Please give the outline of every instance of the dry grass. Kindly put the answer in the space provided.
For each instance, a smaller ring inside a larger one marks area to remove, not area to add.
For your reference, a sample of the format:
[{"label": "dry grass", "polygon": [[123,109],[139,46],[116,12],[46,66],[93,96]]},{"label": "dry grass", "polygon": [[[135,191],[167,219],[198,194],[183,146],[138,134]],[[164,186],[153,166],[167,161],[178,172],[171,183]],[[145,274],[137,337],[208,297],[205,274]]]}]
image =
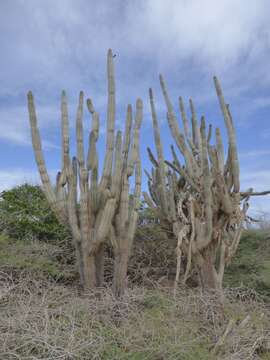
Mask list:
[{"label": "dry grass", "polygon": [[114,299],[109,289],[102,289],[98,292],[81,294],[77,289],[56,284],[40,279],[36,280],[25,275],[15,279],[1,272],[0,281],[0,360],[60,359],[69,360],[78,359],[82,360],[97,359],[165,360],[220,359],[228,360],[269,359],[269,335],[270,311],[255,293],[239,290],[227,291],[224,323],[220,323],[215,311],[215,300],[190,290],[180,289],[174,299],[171,289],[157,287],[152,289],[138,287],[130,290],[121,302]]}]

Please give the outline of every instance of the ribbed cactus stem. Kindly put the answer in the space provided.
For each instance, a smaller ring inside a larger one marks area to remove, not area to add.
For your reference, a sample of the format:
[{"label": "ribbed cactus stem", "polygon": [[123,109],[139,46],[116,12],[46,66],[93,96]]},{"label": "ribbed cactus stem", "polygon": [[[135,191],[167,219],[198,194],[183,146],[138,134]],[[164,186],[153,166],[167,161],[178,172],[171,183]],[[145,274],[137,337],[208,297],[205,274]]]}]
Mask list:
[{"label": "ribbed cactus stem", "polygon": [[136,104],[136,109],[135,122],[133,132],[133,140],[131,145],[131,149],[129,159],[128,166],[127,175],[130,176],[134,173],[134,168],[138,160],[139,154],[139,137],[142,120],[143,112],[142,114],[143,108],[143,104],[141,99],[137,99]]},{"label": "ribbed cactus stem", "polygon": [[[135,232],[137,222],[141,190],[141,169],[140,158],[139,141],[140,131],[143,113],[142,102],[140,98],[136,102],[136,111],[134,124],[132,129],[132,107],[128,105],[125,129],[125,133],[123,139],[123,147],[121,153],[121,133],[118,133],[119,141],[117,142],[114,163],[114,173],[112,187],[113,191],[116,191],[116,212],[112,222],[111,235],[111,242],[113,246],[115,258],[114,269],[113,290],[116,297],[120,297],[124,294],[126,287],[126,282],[128,262]],[[134,193],[130,195],[130,178],[134,173],[135,169],[135,186]],[[120,185],[120,191],[117,191],[118,187],[118,182]]]},{"label": "ribbed cactus stem", "polygon": [[34,100],[33,94],[30,90],[28,93],[28,105],[29,117],[31,129],[31,134],[33,147],[36,161],[40,175],[43,187],[44,193],[46,197],[48,202],[54,211],[59,220],[64,224],[67,222],[66,215],[64,210],[57,202],[56,196],[53,189],[47,170],[45,162],[43,155],[40,135],[37,123],[37,119]]},{"label": "ribbed cactus stem", "polygon": [[76,130],[77,150],[77,157],[80,168],[84,168],[84,153],[83,134],[83,107],[84,95],[82,91],[81,90],[79,97],[79,101],[76,118]]},{"label": "ribbed cactus stem", "polygon": [[[104,242],[114,233],[113,225],[117,224],[118,217],[121,230],[121,240],[117,237],[114,243],[116,252],[121,253],[121,257],[115,256],[120,262],[124,261],[125,266],[121,263],[121,276],[116,279],[122,290],[124,284],[129,253],[129,247],[133,240],[137,219],[137,213],[139,206],[141,179],[139,168],[140,159],[139,148],[139,134],[142,118],[142,101],[138,99],[136,105],[135,125],[132,130],[132,107],[128,106],[126,125],[123,146],[121,130],[115,135],[115,80],[112,50],[108,50],[107,62],[108,94],[106,146],[102,177],[98,177],[99,161],[97,147],[97,142],[99,134],[99,115],[95,109],[92,100],[88,99],[86,103],[91,117],[91,130],[89,136],[89,144],[86,160],[84,152],[83,114],[84,102],[84,93],[80,92],[76,118],[76,142],[77,156],[70,160],[70,146],[67,95],[63,90],[61,97],[61,113],[62,169],[57,174],[55,190],[51,184],[42,151],[33,96],[31,92],[28,93],[28,105],[33,147],[45,194],[50,205],[61,222],[70,228],[75,250],[81,285],[85,288],[92,288],[96,286],[102,286],[104,269]],[[132,208],[129,205],[130,193],[129,177],[135,172],[136,181]],[[130,171],[128,175],[128,160]],[[129,145],[132,137],[132,146]],[[115,232],[119,231],[118,227]]]},{"label": "ribbed cactus stem", "polygon": [[230,152],[231,161],[232,167],[232,171],[234,187],[234,192],[239,192],[240,190],[239,169],[239,163],[238,159],[237,146],[235,132],[230,114],[229,110],[225,102],[221,87],[217,78],[218,77],[214,77],[214,82],[217,94],[220,104],[220,105],[224,118],[227,131],[229,140]]},{"label": "ribbed cactus stem", "polygon": [[[152,117],[154,136],[155,144],[157,152],[158,158],[158,169],[160,173],[160,179],[161,203],[163,210],[165,214],[168,213],[168,205],[166,193],[166,186],[165,182],[166,178],[165,171],[165,164],[164,160],[163,149],[160,136],[160,132],[157,117],[154,101],[152,89],[149,89],[149,94],[150,102]],[[151,151],[152,150],[148,149],[150,150],[150,155]]]},{"label": "ribbed cactus stem", "polygon": [[62,125],[62,167],[66,172],[70,165],[69,146],[69,127],[68,114],[68,110],[67,99],[65,91],[62,92],[61,103],[61,109],[62,119],[61,123]]},{"label": "ribbed cactus stem", "polygon": [[115,117],[115,78],[112,49],[108,49],[107,66],[108,90],[108,96],[107,115],[107,119],[106,142],[106,149],[102,177],[100,186],[103,191],[108,185],[110,181],[111,176],[113,159],[114,141]]},{"label": "ribbed cactus stem", "polygon": [[[179,107],[183,124],[184,132],[180,130],[175,112],[167,91],[164,79],[160,75],[160,83],[166,106],[168,124],[172,135],[184,161],[183,166],[173,146],[171,146],[173,161],[164,160],[171,170],[160,171],[161,149],[157,121],[152,110],[154,136],[158,159],[154,157],[152,151],[148,149],[149,158],[153,166],[148,178],[149,195],[144,192],[144,197],[149,207],[155,211],[163,228],[174,234],[178,252],[176,284],[180,275],[180,256],[186,256],[186,266],[184,280],[185,283],[193,266],[198,267],[202,287],[206,289],[213,289],[221,292],[221,288],[225,265],[228,261],[230,254],[234,253],[239,243],[247,206],[240,206],[245,197],[241,197],[239,179],[239,165],[237,151],[235,131],[229,107],[225,102],[218,79],[214,78],[215,85],[228,136],[228,158],[224,164],[224,147],[219,128],[215,130],[215,146],[211,145],[212,131],[213,126],[209,125],[207,134],[205,119],[201,118],[201,126],[199,127],[194,104],[190,98],[191,121],[192,135],[190,133],[188,120],[184,106],[184,101],[179,96]],[[154,110],[154,102],[151,90],[150,95],[150,108]],[[166,195],[169,212],[164,206],[164,194]]]}]

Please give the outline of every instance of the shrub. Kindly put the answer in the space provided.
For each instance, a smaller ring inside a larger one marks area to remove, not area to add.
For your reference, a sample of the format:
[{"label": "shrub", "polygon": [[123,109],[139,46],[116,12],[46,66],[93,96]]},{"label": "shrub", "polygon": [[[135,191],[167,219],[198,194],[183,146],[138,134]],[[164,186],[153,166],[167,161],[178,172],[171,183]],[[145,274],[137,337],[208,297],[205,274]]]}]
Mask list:
[{"label": "shrub", "polygon": [[35,239],[43,241],[62,242],[68,238],[68,233],[64,227],[60,225],[54,214],[51,210],[39,185],[35,185],[24,184],[2,192],[0,195],[0,231],[18,240],[29,239]]},{"label": "shrub", "polygon": [[270,249],[269,232],[264,230],[256,229],[250,229],[252,230],[247,230],[243,233],[239,247],[235,257],[230,265],[227,269],[225,275],[225,285],[230,286],[242,286],[252,288],[262,295],[270,298],[270,263],[269,259],[270,255]]}]

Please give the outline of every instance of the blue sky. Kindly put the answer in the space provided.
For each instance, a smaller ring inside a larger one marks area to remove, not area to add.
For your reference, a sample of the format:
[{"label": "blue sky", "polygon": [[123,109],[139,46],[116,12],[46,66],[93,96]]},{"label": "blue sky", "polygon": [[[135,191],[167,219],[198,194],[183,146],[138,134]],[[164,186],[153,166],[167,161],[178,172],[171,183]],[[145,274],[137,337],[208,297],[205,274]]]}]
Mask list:
[{"label": "blue sky", "polygon": [[[38,182],[38,177],[31,147],[26,99],[26,93],[30,88],[35,95],[39,121],[43,139],[46,159],[50,172],[54,177],[60,165],[60,94],[62,89],[67,90],[70,113],[70,123],[74,123],[74,117],[79,91],[84,90],[87,97],[91,96],[105,126],[106,104],[106,54],[108,48],[112,48],[115,54],[117,97],[117,127],[122,128],[125,117],[125,110],[128,103],[135,105],[137,96],[144,100],[144,119],[141,137],[141,149],[144,168],[149,168],[146,152],[147,145],[153,148],[153,140],[147,88],[152,87],[154,91],[166,154],[172,141],[165,119],[165,107],[158,81],[159,72],[164,75],[173,101],[176,107],[179,94],[187,101],[192,96],[200,115],[204,114],[208,122],[223,129],[223,122],[213,85],[212,76],[217,75],[221,82],[226,99],[230,105],[236,127],[240,156],[242,191],[251,186],[258,190],[270,189],[270,25],[269,20],[270,0],[249,1],[245,0],[139,0],[24,0],[0,0],[0,9],[0,191],[25,181]],[[253,200],[251,204],[253,211],[270,212],[270,197]],[[89,129],[89,116],[85,110],[85,128]],[[104,146],[104,134],[99,144],[101,156]]]}]

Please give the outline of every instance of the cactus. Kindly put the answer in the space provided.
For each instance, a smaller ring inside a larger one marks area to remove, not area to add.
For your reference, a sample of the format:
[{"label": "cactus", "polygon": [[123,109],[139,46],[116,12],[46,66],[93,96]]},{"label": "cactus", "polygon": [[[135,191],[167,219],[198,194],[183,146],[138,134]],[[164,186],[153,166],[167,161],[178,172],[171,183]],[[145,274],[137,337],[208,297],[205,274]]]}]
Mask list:
[{"label": "cactus", "polygon": [[[69,123],[67,99],[64,90],[61,99],[62,169],[57,175],[56,186],[52,185],[46,167],[43,155],[33,95],[28,92],[28,106],[33,148],[45,195],[51,207],[61,223],[68,227],[71,231],[81,285],[85,288],[92,288],[103,285],[104,259],[104,243],[110,237],[113,244],[117,244],[117,254],[123,250],[125,240],[128,244],[132,242],[137,216],[138,200],[140,196],[140,161],[138,148],[139,132],[142,115],[142,100],[137,100],[137,120],[132,134],[134,141],[132,149],[129,145],[131,134],[131,123],[128,119],[125,131],[125,142],[123,150],[124,157],[121,159],[122,139],[121,131],[117,133],[115,142],[115,80],[112,50],[109,49],[107,59],[108,95],[106,145],[105,156],[102,173],[99,178],[99,160],[96,145],[99,134],[99,116],[95,109],[91,99],[87,99],[87,107],[92,119],[92,125],[89,137],[89,144],[87,156],[85,156],[83,138],[83,116],[84,94],[80,91],[76,120],[76,133],[77,157],[70,158],[69,143]],[[113,228],[118,232],[116,217],[121,220],[126,214],[130,215],[125,220],[125,224],[129,224],[125,239],[118,247],[119,240],[113,238]],[[126,201],[128,202],[129,190],[129,179],[133,172],[134,166],[136,170],[136,184],[133,205],[125,211]],[[128,110],[128,118],[131,120],[132,112],[130,104]],[[116,263],[120,259],[116,256]]]},{"label": "cactus", "polygon": [[[121,155],[121,143],[117,152],[115,154],[115,171],[121,170],[121,178],[114,177],[114,181],[118,184],[114,188],[119,189],[118,183],[120,183],[120,190],[117,194],[117,208],[111,230],[111,238],[115,256],[114,275],[113,288],[115,296],[120,297],[124,294],[126,286],[127,266],[135,232],[138,216],[138,212],[140,205],[141,183],[141,169],[139,145],[139,136],[142,119],[142,101],[139,99],[136,104],[136,111],[135,122],[133,129],[132,144],[130,144],[130,133],[132,126],[132,119],[131,106],[128,106],[127,113],[124,142]],[[129,194],[129,179],[135,170],[135,186],[133,194]]]},{"label": "cactus", "polygon": [[144,193],[145,201],[155,212],[163,226],[168,230],[173,233],[176,239],[177,265],[175,283],[176,288],[180,277],[181,257],[185,258],[186,267],[183,272],[182,280],[185,284],[192,268],[197,268],[203,289],[218,291],[222,294],[222,283],[225,265],[229,263],[237,248],[239,243],[248,206],[248,201],[251,195],[261,195],[265,193],[253,193],[252,188],[246,192],[240,192],[239,167],[236,138],[233,122],[229,107],[225,102],[218,79],[214,76],[214,83],[225,123],[228,137],[228,154],[225,162],[224,157],[224,150],[219,128],[215,132],[215,144],[211,146],[212,128],[210,124],[207,134],[204,116],[202,118],[199,126],[193,101],[189,101],[192,118],[190,131],[183,100],[179,97],[179,105],[184,130],[182,134],[162,76],[160,76],[160,84],[167,108],[167,119],[172,136],[184,161],[184,165],[180,164],[180,159],[173,146],[171,146],[173,161],[164,161],[163,153],[158,122],[154,104],[153,91],[149,91],[157,159],[148,148],[149,157],[153,165],[151,175],[147,173],[149,194]]}]

